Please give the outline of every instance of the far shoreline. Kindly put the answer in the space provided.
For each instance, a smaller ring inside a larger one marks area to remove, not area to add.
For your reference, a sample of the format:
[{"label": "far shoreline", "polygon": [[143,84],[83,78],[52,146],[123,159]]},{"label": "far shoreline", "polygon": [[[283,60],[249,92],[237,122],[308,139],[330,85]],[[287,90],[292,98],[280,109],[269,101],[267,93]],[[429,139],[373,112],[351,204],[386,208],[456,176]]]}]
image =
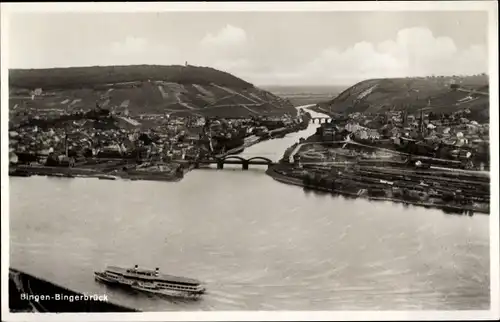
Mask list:
[{"label": "far shoreline", "polygon": [[275,180],[281,183],[298,186],[307,189],[335,194],[345,197],[356,199],[362,199],[372,201],[387,201],[398,204],[409,205],[433,209],[443,210],[449,212],[459,215],[465,215],[464,212],[468,212],[468,215],[471,216],[476,213],[489,216],[490,212],[479,209],[475,209],[471,207],[462,207],[447,205],[446,206],[401,199],[384,197],[377,197],[367,196],[361,197],[356,194],[345,191],[323,187],[316,185],[305,185],[301,180],[284,175],[281,174],[276,171],[277,166],[270,167],[265,173]]}]

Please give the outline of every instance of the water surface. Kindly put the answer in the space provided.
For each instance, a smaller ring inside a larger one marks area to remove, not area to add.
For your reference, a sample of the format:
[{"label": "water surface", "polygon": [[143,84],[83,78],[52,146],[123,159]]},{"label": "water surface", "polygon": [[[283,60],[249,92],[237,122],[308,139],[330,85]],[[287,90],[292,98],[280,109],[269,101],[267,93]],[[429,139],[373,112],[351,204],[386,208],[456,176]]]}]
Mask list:
[{"label": "water surface", "polygon": [[[489,309],[489,217],[479,215],[472,217],[447,215],[438,210],[408,207],[392,203],[349,199],[304,191],[299,187],[282,184],[265,175],[263,167],[255,166],[248,171],[240,171],[236,165],[222,170],[209,169],[191,171],[181,182],[117,181],[38,177],[10,179],[11,266],[81,292],[109,294],[110,300],[142,310],[159,311],[183,310],[431,310]],[[198,302],[175,301],[146,295],[134,295],[93,282],[93,271],[112,265],[160,267],[164,272],[198,278],[208,283],[208,294]],[[306,131],[256,145],[242,154],[249,156],[261,155],[277,160],[286,148],[302,137],[310,135],[318,125],[312,125]]]}]

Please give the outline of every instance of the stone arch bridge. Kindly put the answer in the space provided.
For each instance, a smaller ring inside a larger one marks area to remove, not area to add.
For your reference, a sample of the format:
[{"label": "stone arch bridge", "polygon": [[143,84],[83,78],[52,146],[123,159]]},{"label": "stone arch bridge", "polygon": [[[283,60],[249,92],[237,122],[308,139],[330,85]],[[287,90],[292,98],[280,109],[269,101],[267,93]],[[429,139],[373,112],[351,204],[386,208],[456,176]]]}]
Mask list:
[{"label": "stone arch bridge", "polygon": [[333,120],[329,117],[314,117],[310,119],[310,122],[314,124],[318,124],[331,123],[332,121]]},{"label": "stone arch bridge", "polygon": [[216,164],[218,169],[223,169],[225,164],[242,164],[242,170],[248,170],[250,165],[265,165],[269,166],[277,164],[270,159],[265,157],[259,156],[252,157],[247,159],[243,157],[235,155],[230,155],[224,157],[209,159],[199,160],[194,162],[195,168],[199,168],[203,164]]}]

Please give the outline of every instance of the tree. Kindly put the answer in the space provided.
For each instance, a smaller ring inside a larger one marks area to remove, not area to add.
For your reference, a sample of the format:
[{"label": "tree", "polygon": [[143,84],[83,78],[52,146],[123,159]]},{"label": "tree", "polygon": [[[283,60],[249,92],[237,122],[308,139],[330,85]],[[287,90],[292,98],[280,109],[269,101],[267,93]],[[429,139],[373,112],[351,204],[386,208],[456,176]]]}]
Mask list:
[{"label": "tree", "polygon": [[57,166],[59,165],[59,161],[56,156],[52,153],[47,157],[45,164],[47,166]]},{"label": "tree", "polygon": [[92,149],[88,148],[85,148],[83,151],[83,156],[86,158],[91,158],[93,155]]},{"label": "tree", "polygon": [[144,144],[145,145],[149,145],[153,142],[149,136],[145,133],[141,133],[139,136],[138,140],[142,141]]}]

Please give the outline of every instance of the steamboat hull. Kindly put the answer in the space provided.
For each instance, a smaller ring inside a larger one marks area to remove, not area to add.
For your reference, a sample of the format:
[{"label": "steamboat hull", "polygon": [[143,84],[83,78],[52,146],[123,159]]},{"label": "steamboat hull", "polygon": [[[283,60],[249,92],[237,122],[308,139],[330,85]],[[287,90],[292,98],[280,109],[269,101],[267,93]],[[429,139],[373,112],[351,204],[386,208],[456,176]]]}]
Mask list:
[{"label": "steamboat hull", "polygon": [[119,287],[125,289],[130,290],[162,296],[179,298],[188,299],[199,299],[205,292],[205,290],[195,292],[189,291],[178,291],[161,288],[153,287],[143,287],[132,281],[124,280],[120,281],[112,278],[110,278],[101,272],[94,272],[95,280],[102,283],[112,286]]}]

